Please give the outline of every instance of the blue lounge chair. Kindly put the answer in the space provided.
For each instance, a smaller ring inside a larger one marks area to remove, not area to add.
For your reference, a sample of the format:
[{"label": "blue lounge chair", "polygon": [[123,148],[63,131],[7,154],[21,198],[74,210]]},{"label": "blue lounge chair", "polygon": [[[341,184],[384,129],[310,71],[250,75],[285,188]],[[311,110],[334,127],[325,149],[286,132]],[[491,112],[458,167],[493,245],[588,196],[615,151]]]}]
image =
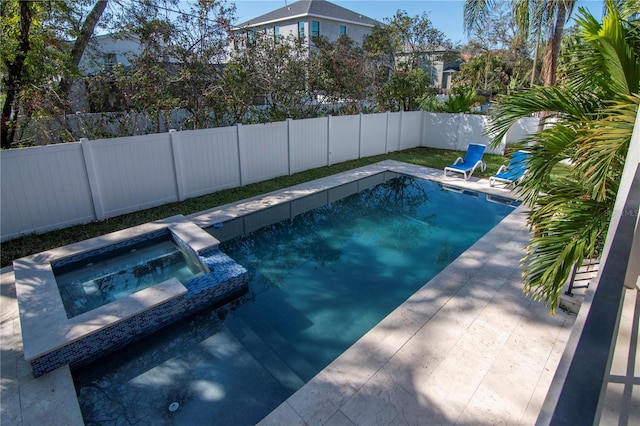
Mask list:
[{"label": "blue lounge chair", "polygon": [[486,166],[482,159],[486,146],[482,144],[469,144],[464,159],[461,157],[457,158],[453,165],[444,168],[444,176],[449,171],[463,174],[465,180],[468,180],[478,166],[484,171]]},{"label": "blue lounge chair", "polygon": [[518,184],[523,178],[528,169],[528,160],[531,154],[526,151],[515,151],[512,155],[508,165],[502,165],[495,176],[490,177],[490,186],[494,186],[498,182],[503,183],[507,186],[511,184]]}]

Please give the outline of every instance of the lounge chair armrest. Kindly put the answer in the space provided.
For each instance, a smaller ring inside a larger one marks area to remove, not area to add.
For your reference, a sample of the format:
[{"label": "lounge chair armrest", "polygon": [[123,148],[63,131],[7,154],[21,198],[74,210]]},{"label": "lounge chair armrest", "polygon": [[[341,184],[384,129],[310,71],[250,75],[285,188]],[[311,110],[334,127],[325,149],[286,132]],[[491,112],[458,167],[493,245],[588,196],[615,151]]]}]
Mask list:
[{"label": "lounge chair armrest", "polygon": [[462,157],[458,157],[453,164],[454,165],[455,165],[459,163],[463,162],[463,158]]},{"label": "lounge chair armrest", "polygon": [[501,173],[502,172],[507,169],[507,166],[503,165],[502,164],[496,173],[497,174]]}]

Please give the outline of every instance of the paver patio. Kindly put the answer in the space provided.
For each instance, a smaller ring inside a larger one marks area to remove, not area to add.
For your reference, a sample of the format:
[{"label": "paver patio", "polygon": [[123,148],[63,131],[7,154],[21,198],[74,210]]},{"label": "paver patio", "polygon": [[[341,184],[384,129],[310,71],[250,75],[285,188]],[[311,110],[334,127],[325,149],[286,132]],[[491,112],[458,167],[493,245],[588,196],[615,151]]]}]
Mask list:
[{"label": "paver patio", "polygon": [[[551,317],[544,306],[527,298],[521,291],[519,262],[529,234],[525,222],[524,207],[520,207],[387,317],[262,421],[264,425],[441,424],[534,424],[571,331],[575,316],[561,311]],[[2,400],[2,423],[19,425],[83,424],[68,369],[62,368],[37,379],[30,375],[29,367],[22,357],[20,329],[11,269],[4,269],[1,276]],[[442,171],[388,161],[375,167],[441,180]],[[489,191],[488,181],[475,179],[465,182],[456,176],[445,180],[475,190]],[[497,194],[506,190],[491,188]]]}]

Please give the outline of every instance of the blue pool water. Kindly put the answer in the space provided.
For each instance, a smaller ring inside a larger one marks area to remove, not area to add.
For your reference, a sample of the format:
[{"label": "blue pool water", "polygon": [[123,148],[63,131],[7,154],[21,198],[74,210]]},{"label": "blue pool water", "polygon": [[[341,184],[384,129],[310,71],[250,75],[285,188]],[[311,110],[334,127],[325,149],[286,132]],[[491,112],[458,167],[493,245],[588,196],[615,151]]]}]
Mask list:
[{"label": "blue pool water", "polygon": [[226,306],[201,313],[165,329],[101,361],[74,373],[79,400],[87,424],[254,424],[276,407],[513,210],[507,202],[489,203],[484,194],[451,192],[434,183],[388,172],[231,221],[209,231],[221,240],[221,249],[248,270],[251,280],[248,294]]},{"label": "blue pool water", "polygon": [[157,237],[148,239],[111,250],[102,250],[79,257],[77,261],[67,262],[62,266],[53,265],[53,270],[67,316],[71,318],[172,278],[185,282],[205,273],[205,268],[189,256],[170,238],[169,233],[165,232]]}]

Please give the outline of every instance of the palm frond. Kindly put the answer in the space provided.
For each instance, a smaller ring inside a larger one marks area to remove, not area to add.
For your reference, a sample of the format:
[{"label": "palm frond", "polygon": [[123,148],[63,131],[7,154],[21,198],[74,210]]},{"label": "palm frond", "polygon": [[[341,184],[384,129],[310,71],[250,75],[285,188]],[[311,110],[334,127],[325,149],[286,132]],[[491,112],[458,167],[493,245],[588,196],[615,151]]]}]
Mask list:
[{"label": "palm frond", "polygon": [[603,201],[610,192],[617,192],[619,178],[621,174],[636,120],[640,98],[629,96],[627,103],[617,102],[607,109],[604,118],[590,123],[583,131],[577,142],[579,147],[577,151],[576,165],[586,185],[592,188],[590,196],[596,200]]},{"label": "palm frond", "polygon": [[527,148],[531,153],[529,160],[529,171],[525,176],[525,178],[518,187],[519,195],[530,205],[536,205],[539,195],[551,192],[553,188],[550,188],[552,172],[561,161],[574,158],[576,150],[576,140],[577,130],[575,126],[567,125],[555,126],[537,133],[536,137],[531,146]]},{"label": "palm frond", "polygon": [[638,92],[640,77],[640,65],[636,54],[628,36],[629,30],[625,25],[619,12],[612,2],[607,1],[607,12],[601,24],[582,7],[576,21],[581,30],[580,34],[595,52],[590,55],[585,55],[577,65],[576,74],[592,79],[603,80],[607,83],[598,85],[602,88],[606,88],[610,94],[624,94],[629,95]]},{"label": "palm frond", "polygon": [[553,311],[557,309],[560,293],[571,272],[574,265],[581,266],[583,259],[595,256],[601,245],[607,230],[609,214],[613,206],[612,202],[597,202],[584,193],[585,188],[577,180],[569,180],[560,181],[551,193],[541,197],[535,209],[529,213],[529,221],[534,235],[531,239],[523,259],[524,270],[523,275],[526,294],[532,295],[535,300],[543,301]]},{"label": "palm frond", "polygon": [[[640,30],[636,21],[628,22],[623,20],[615,0],[605,0],[609,12],[600,23],[583,9],[577,21],[582,39],[576,39],[582,49],[567,56],[570,60],[564,85],[553,87],[537,87],[497,100],[487,131],[496,145],[518,119],[540,111],[544,117],[540,130],[524,142],[530,142],[529,172],[518,189],[525,200],[531,207],[528,218],[533,235],[527,247],[523,261],[523,280],[526,292],[549,306],[553,312],[557,308],[560,293],[574,266],[581,264],[584,258],[598,255],[606,234],[620,179],[640,104]],[[553,170],[562,159],[570,159],[571,165],[565,178],[551,179]]]},{"label": "palm frond", "polygon": [[464,28],[467,33],[471,33],[475,27],[481,23],[485,18],[493,6],[495,0],[465,0],[463,12],[464,20]]},{"label": "palm frond", "polygon": [[486,132],[491,138],[493,146],[498,146],[507,132],[519,119],[543,112],[543,120],[554,121],[559,117],[563,119],[572,119],[577,121],[588,120],[590,113],[601,108],[603,104],[597,94],[590,92],[581,92],[569,90],[556,86],[545,87],[535,86],[524,91],[506,96],[499,97],[492,110],[492,117]]},{"label": "palm frond", "polygon": [[624,17],[629,17],[640,13],[640,3],[636,0],[621,0],[621,15]]},{"label": "palm frond", "polygon": [[539,18],[531,12],[533,12],[529,0],[514,0],[512,3],[512,11],[516,24],[516,28],[519,34],[523,34],[527,36],[529,32],[536,34],[535,30],[529,31],[530,28],[534,29]]}]

